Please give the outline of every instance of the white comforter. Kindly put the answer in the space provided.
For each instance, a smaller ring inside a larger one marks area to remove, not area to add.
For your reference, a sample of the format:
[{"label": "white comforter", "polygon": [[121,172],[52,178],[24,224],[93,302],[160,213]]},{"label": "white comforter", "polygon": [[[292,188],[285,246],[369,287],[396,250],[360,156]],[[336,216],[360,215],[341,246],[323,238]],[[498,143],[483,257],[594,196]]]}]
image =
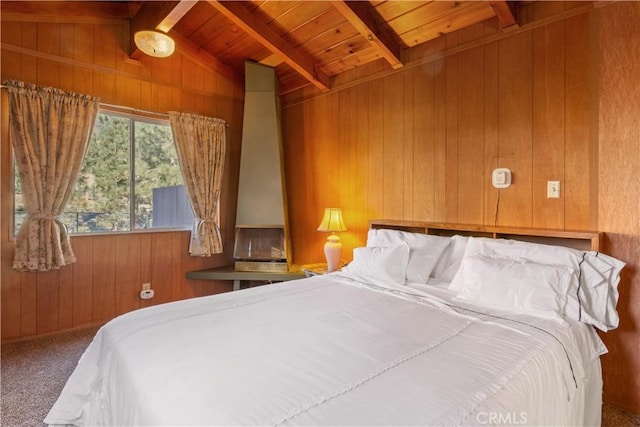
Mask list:
[{"label": "white comforter", "polygon": [[520,425],[578,425],[599,424],[601,381],[598,356],[604,349],[590,327],[578,323],[566,324],[535,318],[492,316],[451,308],[443,291],[432,297],[427,287],[407,289],[413,296],[356,283],[333,274],[156,306],[123,315],[100,329],[45,420],[47,424],[102,425]]}]

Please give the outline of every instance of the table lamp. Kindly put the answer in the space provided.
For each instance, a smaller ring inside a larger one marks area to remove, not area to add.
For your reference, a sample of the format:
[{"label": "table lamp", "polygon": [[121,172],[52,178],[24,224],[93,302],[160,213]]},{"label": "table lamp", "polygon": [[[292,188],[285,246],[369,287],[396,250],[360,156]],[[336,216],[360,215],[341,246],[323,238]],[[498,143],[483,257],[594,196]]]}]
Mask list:
[{"label": "table lamp", "polygon": [[325,232],[332,232],[327,238],[327,241],[324,246],[324,251],[327,262],[327,269],[329,272],[336,271],[339,265],[342,249],[342,245],[339,238],[335,233],[345,231],[347,230],[342,217],[341,208],[326,208],[324,214],[322,221],[317,230]]}]

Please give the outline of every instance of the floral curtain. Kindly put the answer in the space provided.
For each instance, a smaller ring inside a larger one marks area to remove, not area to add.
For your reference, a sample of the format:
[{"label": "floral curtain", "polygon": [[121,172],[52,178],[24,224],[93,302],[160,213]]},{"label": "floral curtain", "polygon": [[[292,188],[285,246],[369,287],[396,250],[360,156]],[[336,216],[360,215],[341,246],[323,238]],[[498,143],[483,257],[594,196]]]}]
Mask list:
[{"label": "floral curtain", "polygon": [[218,219],[219,204],[224,166],[226,146],[226,124],[224,120],[192,114],[173,112],[169,112],[171,127],[186,188],[195,216],[190,242],[189,253],[194,256],[209,256],[223,252],[223,248]]},{"label": "floral curtain", "polygon": [[72,193],[84,158],[99,106],[99,100],[92,97],[15,81],[6,81],[2,84],[7,87],[9,98],[9,122],[11,139],[14,149],[17,172],[21,181],[24,203],[27,214],[17,233],[13,268],[22,271],[48,271],[75,262],[76,258],[72,250],[66,228],[60,217]]}]

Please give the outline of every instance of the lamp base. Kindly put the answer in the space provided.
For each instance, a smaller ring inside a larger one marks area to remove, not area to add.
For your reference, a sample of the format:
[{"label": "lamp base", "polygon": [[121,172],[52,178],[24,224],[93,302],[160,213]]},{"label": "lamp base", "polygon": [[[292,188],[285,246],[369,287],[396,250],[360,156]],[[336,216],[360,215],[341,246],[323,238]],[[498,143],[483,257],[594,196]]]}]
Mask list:
[{"label": "lamp base", "polygon": [[342,245],[337,235],[333,234],[327,237],[327,241],[324,246],[324,253],[326,258],[327,264],[327,268],[328,272],[332,272],[338,270],[339,265],[342,251]]}]

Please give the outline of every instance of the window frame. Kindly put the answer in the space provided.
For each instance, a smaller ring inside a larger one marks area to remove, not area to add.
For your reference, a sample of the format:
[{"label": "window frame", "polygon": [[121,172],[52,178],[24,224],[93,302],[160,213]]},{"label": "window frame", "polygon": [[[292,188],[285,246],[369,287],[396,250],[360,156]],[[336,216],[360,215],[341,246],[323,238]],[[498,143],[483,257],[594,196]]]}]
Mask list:
[{"label": "window frame", "polygon": [[[99,104],[98,114],[107,114],[125,118],[130,120],[129,137],[129,160],[130,164],[129,171],[129,230],[86,232],[69,232],[69,236],[78,237],[113,235],[123,235],[143,233],[158,233],[188,231],[192,228],[186,225],[143,228],[136,228],[135,185],[135,157],[136,153],[135,134],[135,123],[140,122],[159,125],[165,125],[170,127],[169,115],[107,104]],[[11,204],[12,210],[7,222],[9,226],[9,236],[11,241],[15,241],[17,232],[15,224],[16,206],[15,199],[15,178],[16,174],[14,149],[11,142],[9,142],[10,169],[9,173],[11,178]],[[8,132],[10,137],[10,128]]]}]

